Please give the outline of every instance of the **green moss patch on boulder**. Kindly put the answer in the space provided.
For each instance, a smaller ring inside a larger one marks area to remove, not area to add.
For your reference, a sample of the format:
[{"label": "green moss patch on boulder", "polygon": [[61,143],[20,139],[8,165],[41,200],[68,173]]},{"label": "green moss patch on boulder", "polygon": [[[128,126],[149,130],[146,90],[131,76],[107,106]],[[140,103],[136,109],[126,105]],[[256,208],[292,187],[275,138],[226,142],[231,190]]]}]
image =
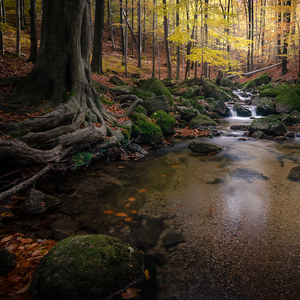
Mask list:
[{"label": "green moss patch on boulder", "polygon": [[253,120],[248,129],[251,136],[255,131],[261,130],[264,134],[268,135],[276,137],[276,136],[280,136],[284,135],[287,131],[285,126],[283,123],[276,119],[271,117],[266,117],[268,118],[261,118]]},{"label": "green moss patch on boulder", "polygon": [[139,88],[145,91],[148,91],[153,93],[157,96],[161,96],[162,95],[166,96],[167,100],[170,105],[173,105],[173,96],[162,82],[162,81],[156,78],[156,77],[152,77],[148,79],[139,86]]},{"label": "green moss patch on boulder", "polygon": [[133,88],[130,86],[118,86],[110,88],[110,92],[116,95],[116,96],[129,94],[132,92]]},{"label": "green moss patch on boulder", "polygon": [[58,300],[97,299],[109,299],[125,290],[132,285],[140,281],[144,278],[144,263],[143,256],[137,248],[122,241],[105,235],[84,235],[67,238],[56,244],[40,262],[33,276],[31,286],[32,294],[40,299],[50,300],[54,299]]},{"label": "green moss patch on boulder", "polygon": [[172,114],[168,114],[164,111],[160,110],[155,112],[151,115],[151,118],[155,120],[157,125],[160,127],[164,135],[165,136],[169,136],[174,134],[174,129],[176,122],[175,118]]},{"label": "green moss patch on boulder", "polygon": [[204,93],[206,98],[212,97],[213,98],[216,100],[229,101],[227,100],[231,99],[231,96],[216,84],[211,81],[204,81],[203,83],[202,90]]},{"label": "green moss patch on boulder", "polygon": [[196,109],[191,107],[192,108],[180,107],[178,105],[177,109],[179,113],[181,119],[187,122],[198,115],[199,113],[200,112]]},{"label": "green moss patch on boulder", "polygon": [[199,114],[194,118],[190,120],[189,125],[190,128],[193,129],[200,128],[198,127],[204,126],[208,127],[209,126],[216,126],[217,124],[217,123],[207,116],[202,114]]},{"label": "green moss patch on boulder", "polygon": [[93,85],[97,93],[105,94],[109,92],[109,88],[103,84],[99,83],[100,82],[93,81]]},{"label": "green moss patch on boulder", "polygon": [[220,86],[225,87],[232,87],[234,84],[232,80],[226,77],[223,77],[220,82]]},{"label": "green moss patch on boulder", "polygon": [[261,99],[261,100],[257,106],[257,114],[261,116],[267,116],[275,113],[276,112],[274,104],[274,100],[272,98],[268,97],[264,97],[259,99]]},{"label": "green moss patch on boulder", "polygon": [[162,110],[168,113],[170,112],[170,105],[165,95],[161,95],[153,98],[145,99],[141,105],[146,109],[147,113],[148,116],[152,115],[155,111]]},{"label": "green moss patch on boulder", "polygon": [[195,152],[202,153],[211,153],[215,152],[216,153],[221,152],[224,148],[223,146],[213,143],[203,142],[199,142],[193,141],[195,142],[191,142],[188,146],[189,149]]},{"label": "green moss patch on boulder", "polygon": [[263,74],[255,78],[248,81],[241,85],[241,89],[243,90],[247,90],[252,89],[263,84],[268,84],[270,82],[271,78],[266,74]]},{"label": "green moss patch on boulder", "polygon": [[275,102],[276,112],[279,113],[290,113],[295,110],[300,110],[300,86],[298,85],[294,85],[287,83],[283,84],[282,83],[280,90],[281,90],[277,96],[276,95]]},{"label": "green moss patch on boulder", "polygon": [[300,121],[300,112],[298,111],[294,111],[291,113],[282,120],[282,121],[286,126],[290,126],[298,123],[299,125]]},{"label": "green moss patch on boulder", "polygon": [[139,88],[134,88],[132,92],[132,94],[133,94],[144,100],[149,99],[147,98],[152,98],[156,96],[156,94],[153,94],[155,93],[149,91],[145,91]]},{"label": "green moss patch on boulder", "polygon": [[194,85],[192,86],[188,86],[185,88],[176,93],[177,96],[182,96],[184,98],[192,98],[198,96],[200,92],[200,87],[198,85]]},{"label": "green moss patch on boulder", "polygon": [[125,85],[123,81],[117,76],[113,75],[115,76],[113,76],[109,79],[109,83],[110,82],[118,86],[122,86]]},{"label": "green moss patch on boulder", "polygon": [[74,170],[78,167],[84,166],[88,165],[93,158],[93,155],[91,153],[87,152],[78,152],[72,156],[70,160],[70,163],[73,164],[72,170]]}]

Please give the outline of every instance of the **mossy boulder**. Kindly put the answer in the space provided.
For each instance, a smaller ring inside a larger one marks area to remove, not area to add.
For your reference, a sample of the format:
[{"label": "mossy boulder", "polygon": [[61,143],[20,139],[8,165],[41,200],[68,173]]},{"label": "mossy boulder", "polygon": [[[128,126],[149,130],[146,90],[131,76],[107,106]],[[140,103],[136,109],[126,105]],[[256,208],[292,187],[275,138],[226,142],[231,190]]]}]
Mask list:
[{"label": "mossy boulder", "polygon": [[188,146],[189,149],[195,152],[202,153],[211,153],[215,152],[216,153],[221,152],[224,148],[223,146],[213,143],[203,142],[199,142],[193,141],[195,142],[191,142]]},{"label": "mossy boulder", "polygon": [[235,104],[234,107],[234,108],[236,111],[238,116],[243,117],[250,117],[252,114],[251,110],[248,109],[244,106],[239,104]]},{"label": "mossy boulder", "polygon": [[181,119],[187,122],[198,115],[199,113],[199,111],[198,110],[193,108],[177,107],[179,114]]},{"label": "mossy boulder", "polygon": [[139,88],[134,88],[132,92],[132,94],[133,94],[144,100],[149,99],[147,98],[152,98],[156,96],[153,92],[147,91],[145,91]]},{"label": "mossy boulder", "polygon": [[287,83],[281,85],[281,90],[277,96],[276,95],[275,102],[276,112],[279,113],[290,113],[295,110],[300,110],[300,85],[294,85]]},{"label": "mossy boulder", "polygon": [[228,77],[223,77],[220,82],[220,86],[225,87],[232,87],[234,84],[231,79],[227,78]]},{"label": "mossy boulder", "polygon": [[147,114],[147,110],[141,105],[139,105],[135,108],[134,112],[141,113],[145,115],[146,117]]},{"label": "mossy boulder", "polygon": [[145,99],[141,105],[146,109],[147,113],[148,116],[152,115],[155,112],[159,110],[162,110],[168,113],[170,112],[170,105],[165,95],[161,95],[153,98]]},{"label": "mossy boulder", "polygon": [[272,98],[268,97],[263,97],[257,106],[257,114],[261,116],[267,116],[275,113],[276,112],[274,104],[274,100]]},{"label": "mossy boulder", "polygon": [[282,121],[286,126],[290,126],[294,124],[300,123],[300,112],[298,111],[294,111],[291,113],[282,120]]},{"label": "mossy boulder", "polygon": [[67,238],[59,242],[43,257],[34,273],[31,285],[31,290],[34,297],[45,300],[50,300],[54,299],[59,300],[75,300],[80,299],[84,300],[93,299],[110,299],[144,278],[144,263],[143,256],[137,248],[118,239],[104,235],[84,235]]},{"label": "mossy boulder", "polygon": [[117,76],[113,75],[115,76],[113,76],[109,79],[109,83],[110,82],[118,86],[122,86],[125,85],[123,81]]},{"label": "mossy boulder", "polygon": [[116,96],[129,94],[132,92],[133,88],[130,86],[118,86],[110,88],[110,92],[116,95]]},{"label": "mossy boulder", "polygon": [[206,110],[204,106],[205,105],[199,104],[195,105],[194,108],[195,110],[196,108],[199,112],[200,113],[202,114],[206,112]]},{"label": "mossy boulder", "polygon": [[148,79],[139,86],[139,88],[145,91],[148,91],[153,93],[157,96],[159,96],[164,95],[170,105],[173,105],[173,97],[172,95],[163,83],[163,82],[155,77],[152,77]]},{"label": "mossy boulder", "polygon": [[217,124],[217,123],[207,116],[202,114],[199,114],[194,118],[190,120],[189,125],[190,128],[193,129],[200,128],[198,127],[204,126],[208,127],[209,126],[216,126]]},{"label": "mossy boulder", "polygon": [[184,98],[192,98],[198,96],[200,92],[200,87],[198,85],[194,85],[192,86],[188,86],[182,90],[181,90],[175,94],[178,96],[182,96]]},{"label": "mossy boulder", "polygon": [[155,112],[151,115],[151,118],[155,120],[157,125],[160,127],[164,135],[165,136],[169,136],[174,134],[174,129],[176,122],[176,121],[175,117],[171,114],[168,114],[164,111],[160,110]]},{"label": "mossy boulder", "polygon": [[261,118],[253,120],[248,129],[251,136],[255,131],[259,130],[263,132],[265,134],[271,136],[280,136],[284,135],[287,131],[285,126],[283,123],[276,119],[271,117],[266,117],[268,118]]},{"label": "mossy boulder", "polygon": [[241,89],[243,90],[247,90],[252,89],[263,84],[268,84],[270,82],[271,78],[266,74],[263,74],[255,78],[248,81],[241,85]]},{"label": "mossy boulder", "polygon": [[212,97],[213,98],[217,100],[220,100],[227,101],[232,98],[231,97],[231,96],[216,84],[211,81],[205,81],[203,82],[202,91],[203,91],[206,98]]},{"label": "mossy boulder", "polygon": [[289,179],[293,181],[300,181],[300,166],[296,166],[298,167],[293,167],[290,171],[288,176],[288,180]]},{"label": "mossy boulder", "polygon": [[109,88],[107,86],[96,81],[93,81],[93,85],[97,93],[105,94],[109,92]]},{"label": "mossy boulder", "polygon": [[184,100],[184,101],[180,103],[180,106],[188,107],[192,107],[192,104],[190,100]]},{"label": "mossy boulder", "polygon": [[147,117],[143,114],[137,113],[131,113],[130,117],[135,126],[132,126],[132,137],[138,139],[136,142],[144,143],[149,144],[158,144],[162,142],[164,137],[162,131],[159,126],[154,123],[149,121]]}]

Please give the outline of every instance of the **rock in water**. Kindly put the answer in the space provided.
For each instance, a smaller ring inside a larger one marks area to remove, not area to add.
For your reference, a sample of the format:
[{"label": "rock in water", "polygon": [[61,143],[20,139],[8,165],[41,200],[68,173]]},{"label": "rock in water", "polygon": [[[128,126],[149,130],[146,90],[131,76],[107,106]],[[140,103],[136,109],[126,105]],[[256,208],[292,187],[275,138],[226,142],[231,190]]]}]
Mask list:
[{"label": "rock in water", "polygon": [[203,142],[199,142],[193,141],[195,142],[191,142],[188,146],[189,149],[195,152],[202,153],[206,153],[221,152],[224,148],[223,146],[213,143]]},{"label": "rock in water", "polygon": [[83,300],[94,299],[110,299],[144,278],[144,263],[143,256],[137,248],[118,239],[104,235],[85,235],[71,237],[63,240],[58,243],[43,257],[34,273],[31,285],[32,295],[44,300],[75,300],[79,299]]},{"label": "rock in water", "polygon": [[291,169],[289,174],[288,177],[290,180],[295,181],[300,181],[300,166],[296,167],[295,167]]}]

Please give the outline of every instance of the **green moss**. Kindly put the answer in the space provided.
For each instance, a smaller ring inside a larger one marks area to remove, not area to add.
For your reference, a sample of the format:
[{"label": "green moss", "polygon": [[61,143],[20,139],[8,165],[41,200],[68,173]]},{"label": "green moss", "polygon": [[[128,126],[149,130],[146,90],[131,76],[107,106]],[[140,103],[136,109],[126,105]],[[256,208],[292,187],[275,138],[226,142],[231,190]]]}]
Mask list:
[{"label": "green moss", "polygon": [[138,121],[148,121],[148,120],[145,114],[141,113],[138,113],[134,112],[130,114],[130,119],[131,117],[132,122],[136,123]]},{"label": "green moss", "polygon": [[123,129],[122,132],[124,138],[123,138],[122,142],[121,142],[124,147],[129,143],[130,139],[130,134],[128,130],[127,129]]},{"label": "green moss", "polygon": [[300,88],[291,84],[286,83],[282,85],[281,86],[281,92],[276,96],[275,100],[276,112],[283,113],[289,113],[295,110],[300,110]]},{"label": "green moss", "polygon": [[189,125],[190,128],[193,129],[197,128],[202,125],[203,126],[216,126],[217,124],[217,123],[207,116],[205,115],[200,114],[194,118],[190,120]]},{"label": "green moss", "polygon": [[241,89],[244,90],[252,89],[256,87],[257,86],[264,84],[268,84],[270,82],[271,78],[266,74],[263,74],[255,78],[248,81],[241,85]]},{"label": "green moss", "polygon": [[65,101],[72,96],[73,96],[76,94],[73,92],[68,93],[68,92],[64,90],[63,92],[62,90],[62,94],[64,101]]},{"label": "green moss", "polygon": [[202,114],[205,112],[205,108],[202,104],[198,104],[193,107],[196,109]]},{"label": "green moss", "polygon": [[70,160],[70,163],[73,164],[72,170],[74,170],[78,167],[88,165],[93,158],[92,154],[88,152],[78,152],[72,156]]},{"label": "green moss", "polygon": [[165,95],[170,105],[173,105],[173,97],[169,91],[161,81],[155,77],[151,77],[141,84],[139,88],[145,91],[149,91],[155,94],[156,96]]},{"label": "green moss", "polygon": [[174,129],[176,122],[175,118],[172,114],[168,114],[164,111],[160,110],[158,111],[157,111],[151,115],[151,118],[156,120],[156,124],[160,127],[162,131],[165,136],[173,135],[174,133]]},{"label": "green moss", "polygon": [[192,105],[190,101],[189,100],[185,100],[179,105],[186,107],[191,107]]},{"label": "green moss", "polygon": [[133,94],[142,99],[145,100],[149,98],[152,98],[156,96],[156,94],[152,92],[148,91],[145,91],[139,88],[135,88],[132,92],[132,94]]},{"label": "green moss", "polygon": [[104,104],[114,104],[114,102],[104,97],[100,97],[101,102]]},{"label": "green moss", "polygon": [[139,105],[135,108],[134,112],[141,113],[145,115],[146,116],[147,115],[147,111],[143,106]]}]

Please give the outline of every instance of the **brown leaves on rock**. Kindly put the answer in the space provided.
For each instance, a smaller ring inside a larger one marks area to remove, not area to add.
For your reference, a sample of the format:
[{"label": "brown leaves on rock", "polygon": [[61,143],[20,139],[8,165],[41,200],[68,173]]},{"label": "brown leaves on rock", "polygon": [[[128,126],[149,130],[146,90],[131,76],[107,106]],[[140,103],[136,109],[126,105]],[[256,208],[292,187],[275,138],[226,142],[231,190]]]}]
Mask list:
[{"label": "brown leaves on rock", "polygon": [[6,249],[12,253],[16,255],[17,266],[5,276],[0,276],[0,294],[13,295],[24,293],[29,289],[31,279],[34,271],[42,257],[58,242],[51,240],[36,240],[29,238],[23,238],[24,234],[19,233],[11,235],[8,235],[2,238],[0,242],[0,249]]},{"label": "brown leaves on rock", "polygon": [[210,135],[209,131],[205,130],[194,129],[190,129],[187,125],[185,128],[179,129],[181,128],[176,128],[174,137],[192,138],[197,137],[205,137],[210,136]]}]

